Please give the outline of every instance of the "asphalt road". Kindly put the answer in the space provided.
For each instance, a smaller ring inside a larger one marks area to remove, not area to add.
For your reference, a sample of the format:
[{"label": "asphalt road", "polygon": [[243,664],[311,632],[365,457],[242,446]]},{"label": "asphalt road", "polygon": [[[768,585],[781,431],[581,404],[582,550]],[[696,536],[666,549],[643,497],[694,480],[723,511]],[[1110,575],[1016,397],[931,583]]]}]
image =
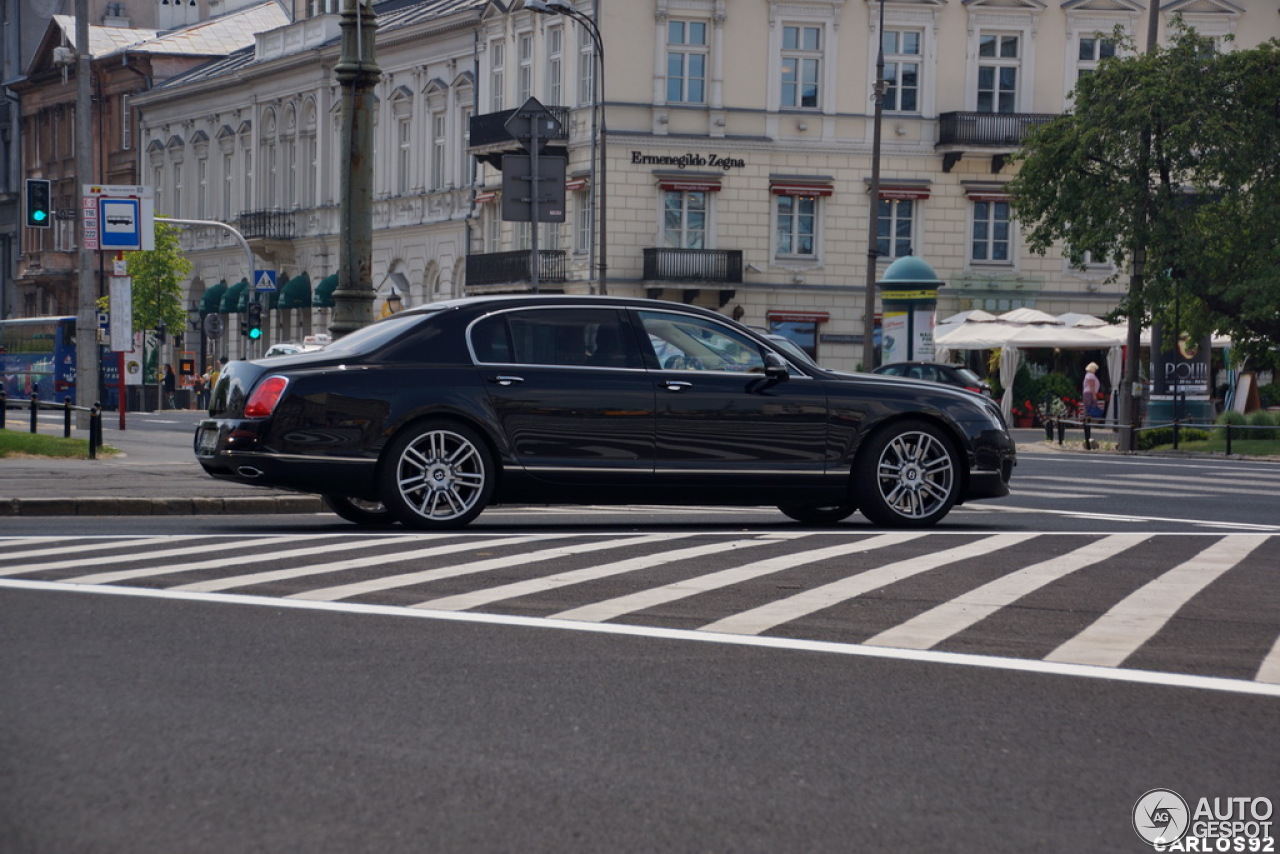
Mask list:
[{"label": "asphalt road", "polygon": [[0,518],[0,850],[11,851],[1150,851],[1132,828],[1134,803],[1151,788],[1170,788],[1186,798],[1280,797],[1280,769],[1269,746],[1280,736],[1280,582],[1280,465],[1239,461],[1179,460],[1023,452],[1010,499],[958,508],[938,530],[900,543],[856,517],[833,530],[803,528],[769,509],[611,508],[495,508],[456,537],[360,530],[329,515]]},{"label": "asphalt road", "polygon": [[1149,851],[1131,827],[1134,802],[1153,787],[1168,787],[1186,796],[1278,795],[1274,746],[1280,739],[1276,698],[809,652],[424,620],[67,593],[6,590],[0,601],[3,748],[0,752],[0,848],[8,852],[268,851],[363,852],[433,851],[1020,852]]}]

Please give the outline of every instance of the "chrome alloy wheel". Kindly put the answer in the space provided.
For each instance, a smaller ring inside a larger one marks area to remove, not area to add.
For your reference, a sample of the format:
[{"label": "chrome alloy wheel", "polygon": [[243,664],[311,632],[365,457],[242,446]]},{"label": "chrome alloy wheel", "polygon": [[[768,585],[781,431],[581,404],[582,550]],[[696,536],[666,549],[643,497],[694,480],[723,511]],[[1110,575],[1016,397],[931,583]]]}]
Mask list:
[{"label": "chrome alloy wheel", "polygon": [[956,473],[950,451],[939,439],[927,432],[904,432],[895,436],[880,453],[876,469],[876,479],[880,493],[888,507],[903,519],[926,519],[954,502]]},{"label": "chrome alloy wheel", "polygon": [[393,465],[390,495],[384,487],[383,495],[389,498],[390,509],[406,524],[421,527],[449,527],[465,525],[482,511],[492,490],[491,475],[492,469],[487,451],[479,440],[462,427],[430,426],[403,437],[393,447]]},{"label": "chrome alloy wheel", "polygon": [[853,490],[858,508],[871,523],[889,527],[920,528],[935,524],[948,514],[958,499],[964,476],[961,458],[953,440],[940,425],[921,420],[912,419],[888,425],[873,435],[859,454],[853,466]]}]

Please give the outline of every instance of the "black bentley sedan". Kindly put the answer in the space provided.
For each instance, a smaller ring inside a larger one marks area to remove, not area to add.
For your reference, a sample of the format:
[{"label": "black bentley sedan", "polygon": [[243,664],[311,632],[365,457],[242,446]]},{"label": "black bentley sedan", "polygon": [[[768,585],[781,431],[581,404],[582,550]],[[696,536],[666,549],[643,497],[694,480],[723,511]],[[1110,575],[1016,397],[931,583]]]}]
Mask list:
[{"label": "black bentley sedan", "polygon": [[390,316],[314,352],[227,364],[194,440],[196,458],[210,475],[233,481],[321,494],[336,514],[358,524],[400,523],[420,530],[463,527],[495,503],[589,504],[772,505],[802,523],[835,523],[859,510],[872,524],[919,528],[939,522],[957,502],[1006,496],[1016,453],[996,405],[956,388],[864,374],[839,374],[791,357],[759,334],[713,311],[662,301],[609,297],[528,295],[473,298],[434,303]]}]

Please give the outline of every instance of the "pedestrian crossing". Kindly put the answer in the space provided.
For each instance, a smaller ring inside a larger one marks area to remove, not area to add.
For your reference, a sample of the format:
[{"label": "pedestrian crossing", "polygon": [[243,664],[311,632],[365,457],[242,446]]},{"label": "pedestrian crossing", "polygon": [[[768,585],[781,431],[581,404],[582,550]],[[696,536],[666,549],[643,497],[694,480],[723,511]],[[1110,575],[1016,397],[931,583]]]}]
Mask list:
[{"label": "pedestrian crossing", "polygon": [[696,532],[651,534],[549,533],[341,533],[295,536],[68,536],[0,538],[0,589],[38,584],[59,589],[143,589],[181,595],[214,594],[290,603],[349,603],[415,614],[511,615],[550,626],[626,626],[687,631],[708,637],[787,638],[884,650],[914,650],[1134,671],[1152,671],[1280,685],[1280,535],[1268,533],[1049,533],[782,531],[756,532]]}]

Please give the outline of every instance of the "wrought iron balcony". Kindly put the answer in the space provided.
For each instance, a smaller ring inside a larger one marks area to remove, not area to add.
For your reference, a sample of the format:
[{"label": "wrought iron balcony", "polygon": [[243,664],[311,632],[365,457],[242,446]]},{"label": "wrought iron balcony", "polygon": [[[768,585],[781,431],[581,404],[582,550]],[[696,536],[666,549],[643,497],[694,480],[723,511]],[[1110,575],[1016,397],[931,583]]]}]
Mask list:
[{"label": "wrought iron balcony", "polygon": [[292,211],[269,210],[241,212],[237,219],[237,227],[246,239],[275,240],[292,240],[295,236],[294,216]]},{"label": "wrought iron balcony", "polygon": [[1030,129],[1040,126],[1057,117],[1055,114],[1003,113],[951,112],[939,114],[939,146],[1017,147]]},{"label": "wrought iron balcony", "polygon": [[743,282],[743,254],[741,250],[713,250],[658,248],[643,249],[643,279],[650,281],[736,283]]},{"label": "wrought iron balcony", "polygon": [[[518,250],[514,251],[469,255],[466,259],[466,285],[477,286],[532,282],[531,265],[531,250]],[[567,253],[563,250],[547,250],[539,249],[539,282],[567,282]]]}]

